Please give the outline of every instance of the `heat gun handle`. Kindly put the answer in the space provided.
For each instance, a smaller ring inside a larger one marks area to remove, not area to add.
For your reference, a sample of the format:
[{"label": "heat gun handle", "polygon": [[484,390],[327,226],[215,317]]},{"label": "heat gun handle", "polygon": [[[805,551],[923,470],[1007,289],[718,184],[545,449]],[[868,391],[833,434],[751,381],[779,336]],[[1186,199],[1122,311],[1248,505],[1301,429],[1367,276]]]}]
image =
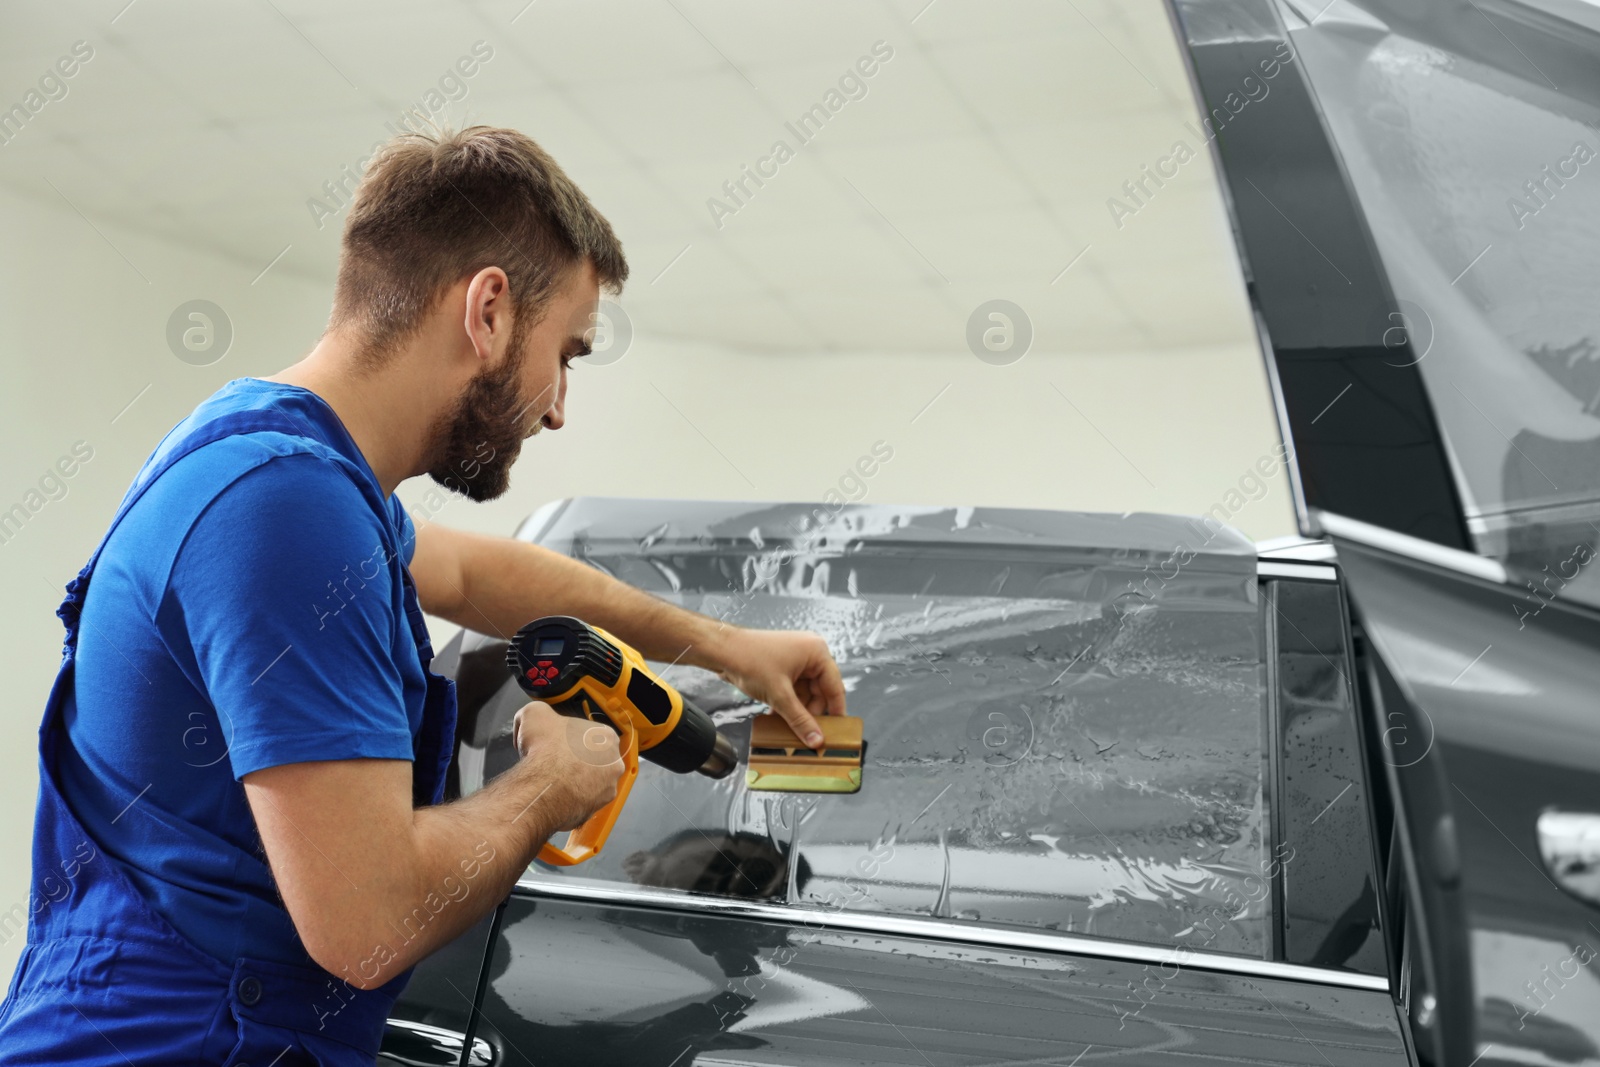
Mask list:
[{"label": "heat gun handle", "polygon": [[537,859],[553,866],[573,866],[599,855],[625,804],[638,773],[638,758],[637,735],[630,724],[623,727],[619,747],[625,769],[618,781],[615,797],[580,826],[571,831],[564,846],[559,848],[548,842],[541,847]]}]

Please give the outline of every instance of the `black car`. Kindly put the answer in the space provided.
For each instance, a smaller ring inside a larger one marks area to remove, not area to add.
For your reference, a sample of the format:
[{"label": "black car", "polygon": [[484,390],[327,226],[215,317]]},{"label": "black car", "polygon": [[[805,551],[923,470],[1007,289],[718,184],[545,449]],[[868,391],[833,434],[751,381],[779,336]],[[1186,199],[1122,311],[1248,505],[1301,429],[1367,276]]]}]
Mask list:
[{"label": "black car", "polygon": [[[1203,123],[1191,132],[1218,164],[1286,443],[1257,466],[1263,479],[1287,465],[1306,537],[1256,546],[1228,526],[1228,504],[1197,518],[941,507],[576,499],[545,506],[517,532],[677,603],[746,626],[816,629],[830,640],[867,733],[862,789],[854,795],[776,794],[646,766],[605,852],[578,868],[531,867],[504,909],[419,967],[389,1026],[389,1063],[776,1064],[1523,1064],[1600,1062],[1600,579],[1590,573],[1600,537],[1600,350],[1594,337],[1600,263],[1600,6],[1566,0],[1175,0],[1172,24],[1187,50]],[[506,636],[466,633],[440,653],[462,700],[452,793],[471,793],[515,758],[504,727],[525,698],[504,669]],[[739,746],[760,708],[704,671],[656,663]]]}]

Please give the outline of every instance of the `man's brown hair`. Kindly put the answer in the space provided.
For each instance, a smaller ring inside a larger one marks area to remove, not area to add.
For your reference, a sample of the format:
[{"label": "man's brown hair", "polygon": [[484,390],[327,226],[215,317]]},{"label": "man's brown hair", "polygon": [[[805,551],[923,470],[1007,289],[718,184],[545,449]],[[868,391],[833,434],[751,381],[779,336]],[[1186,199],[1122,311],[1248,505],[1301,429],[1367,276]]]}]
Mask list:
[{"label": "man's brown hair", "polygon": [[425,314],[450,286],[486,267],[499,266],[507,273],[516,321],[514,337],[526,336],[569,271],[587,259],[593,263],[601,286],[618,291],[629,274],[622,247],[608,222],[543,148],[515,129],[474,126],[459,130],[400,134],[376,153],[363,174],[344,227],[339,269],[329,329],[352,327],[359,332],[365,365],[375,367],[421,324]]}]

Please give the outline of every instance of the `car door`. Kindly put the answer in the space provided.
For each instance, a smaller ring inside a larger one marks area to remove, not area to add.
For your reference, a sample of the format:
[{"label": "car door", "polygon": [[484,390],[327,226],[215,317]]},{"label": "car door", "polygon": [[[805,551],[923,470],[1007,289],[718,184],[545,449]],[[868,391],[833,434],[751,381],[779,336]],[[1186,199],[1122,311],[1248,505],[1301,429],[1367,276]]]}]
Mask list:
[{"label": "car door", "polygon": [[1600,534],[1600,449],[1594,296],[1600,289],[1600,181],[1591,163],[1600,147],[1600,8],[1555,0],[1175,0],[1172,7],[1229,203],[1287,438],[1293,443],[1303,529],[1330,537],[1349,582],[1364,724],[1393,806],[1407,1017],[1422,1060],[1436,1064],[1600,1062],[1600,982],[1592,962],[1600,945],[1600,722],[1595,703],[1600,641],[1600,575],[1589,570]]},{"label": "car door", "polygon": [[[1216,519],[955,508],[843,507],[580,499],[545,508],[517,533],[677,603],[742,626],[815,628],[830,640],[868,739],[862,790],[849,797],[751,792],[739,775],[719,782],[646,765],[604,853],[575,869],[533,865],[497,920],[460,942],[483,969],[426,961],[396,1011],[395,1045],[431,1025],[492,1062],[713,1064],[1172,1061],[1197,1055],[1233,1062],[1403,1064],[1406,1048],[1392,1000],[1342,593],[1332,561],[1296,553],[1259,560],[1255,546]],[[525,697],[505,673],[503,636],[467,634],[440,653],[462,696],[455,788],[470,793],[515,759],[504,728]],[[707,710],[742,752],[757,706],[707,672],[657,663],[664,677]],[[478,1014],[461,1014],[474,981]]]}]

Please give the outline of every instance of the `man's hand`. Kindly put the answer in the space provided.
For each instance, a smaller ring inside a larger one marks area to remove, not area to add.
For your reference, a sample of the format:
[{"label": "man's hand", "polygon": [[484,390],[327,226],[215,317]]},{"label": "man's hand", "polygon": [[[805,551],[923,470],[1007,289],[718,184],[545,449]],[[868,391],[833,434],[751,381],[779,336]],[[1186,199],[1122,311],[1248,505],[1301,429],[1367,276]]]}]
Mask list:
[{"label": "man's hand", "polygon": [[824,740],[814,716],[845,713],[846,694],[838,667],[821,635],[807,631],[779,631],[733,628],[718,643],[716,670],[720,677],[776,711],[806,744],[817,749]]},{"label": "man's hand", "polygon": [[513,719],[513,738],[520,757],[532,761],[539,779],[549,781],[549,795],[543,798],[551,807],[557,830],[574,830],[615,797],[619,779],[626,767],[620,756],[620,737],[612,728],[573,716],[559,715],[544,702],[531,702],[518,711]]}]

